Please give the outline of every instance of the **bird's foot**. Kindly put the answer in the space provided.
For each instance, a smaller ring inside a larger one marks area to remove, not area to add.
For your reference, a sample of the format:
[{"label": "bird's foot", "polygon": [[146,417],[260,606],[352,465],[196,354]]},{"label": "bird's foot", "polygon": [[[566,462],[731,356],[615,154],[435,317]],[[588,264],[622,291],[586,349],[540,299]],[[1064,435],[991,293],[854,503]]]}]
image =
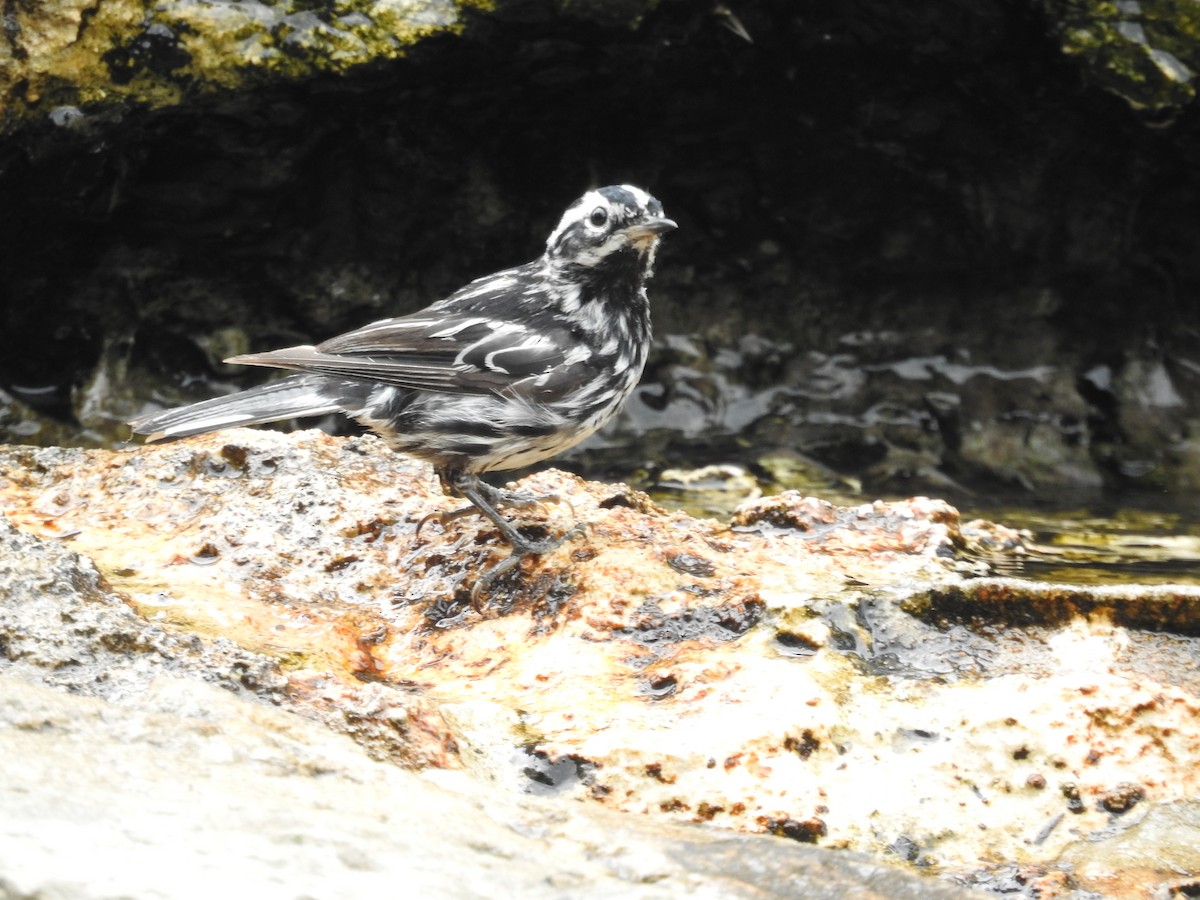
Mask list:
[{"label": "bird's foot", "polygon": [[556,538],[538,542],[531,540],[520,534],[521,541],[511,541],[513,549],[510,555],[482,574],[476,582],[471,591],[471,604],[477,611],[481,610],[480,600],[496,581],[516,567],[528,556],[538,556],[551,552],[570,540],[583,536],[586,532],[586,526],[581,523],[576,525]]},{"label": "bird's foot", "polygon": [[[485,503],[477,505],[473,498],[471,505],[454,510],[432,512],[423,517],[417,524],[415,536],[419,536],[425,525],[432,520],[442,526],[466,515],[483,515],[496,523],[497,506],[507,506],[519,508],[542,507],[549,503],[564,503],[570,511],[572,518],[576,518],[575,509],[569,498],[558,494],[532,494],[493,487],[482,480],[476,480],[469,488],[483,499]],[[463,492],[454,481],[443,478],[443,486],[448,492],[457,493]],[[529,552],[548,552],[548,550],[536,551]]]},{"label": "bird's foot", "polygon": [[489,497],[494,505],[502,505],[520,508],[540,507],[544,509],[547,504],[565,504],[570,512],[572,518],[576,518],[575,509],[569,498],[559,494],[532,494],[501,489],[492,489],[496,492]]},{"label": "bird's foot", "polygon": [[529,538],[517,531],[518,540],[510,540],[514,553],[522,556],[543,555],[551,552],[570,540],[583,536],[586,532],[586,525],[578,523],[557,537],[538,541]]},{"label": "bird's foot", "polygon": [[569,498],[556,493],[546,494],[534,494],[494,487],[486,482],[478,479],[472,487],[486,502],[493,509],[500,506],[508,506],[517,508],[544,507],[549,503],[561,503],[567,506],[571,514],[572,518],[576,518],[575,509]]},{"label": "bird's foot", "polygon": [[467,515],[477,515],[481,512],[474,506],[468,506],[453,510],[438,510],[427,514],[418,521],[413,537],[418,537],[425,525],[431,521],[435,521],[443,527],[450,522]]},{"label": "bird's foot", "polygon": [[471,507],[444,513],[434,513],[425,517],[419,525],[417,531],[430,519],[436,518],[444,522],[472,512],[481,513],[492,522],[512,549],[511,554],[479,577],[471,592],[471,604],[478,610],[480,600],[495,582],[520,564],[525,557],[547,554],[560,547],[563,543],[584,533],[585,527],[578,524],[557,537],[539,541],[526,536],[498,511],[497,507],[502,505],[523,506],[537,505],[547,502],[566,502],[574,514],[574,508],[569,501],[556,495],[537,496],[495,488],[480,479],[477,475],[461,472],[443,470],[438,473],[444,487],[470,501]]},{"label": "bird's foot", "polygon": [[[442,526],[465,516],[474,515],[489,516],[476,506],[470,505],[452,510],[438,510],[427,514],[418,521],[413,537],[418,537],[425,526],[432,521]],[[518,498],[511,501],[506,497],[504,501],[507,505],[526,507],[533,506],[541,506],[546,502],[563,502],[574,512],[574,507],[567,498],[556,495],[546,495],[542,496],[509,494],[509,497]],[[526,539],[526,545],[529,553],[544,553],[554,549],[565,537],[554,544],[540,544]],[[532,549],[543,545],[546,549]]]}]

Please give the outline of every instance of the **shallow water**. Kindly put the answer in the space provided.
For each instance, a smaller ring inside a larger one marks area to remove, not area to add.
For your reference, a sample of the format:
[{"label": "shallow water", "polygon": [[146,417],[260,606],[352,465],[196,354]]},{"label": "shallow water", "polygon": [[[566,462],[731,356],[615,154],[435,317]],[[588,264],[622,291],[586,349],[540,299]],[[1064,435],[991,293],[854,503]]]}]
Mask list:
[{"label": "shallow water", "polygon": [[1105,498],[1086,503],[1048,503],[1033,507],[1010,502],[977,507],[959,506],[964,518],[977,517],[990,519],[1030,532],[1029,556],[1008,574],[1042,580],[1090,585],[1115,584],[1200,584],[1200,495],[1138,495],[1130,497]]},{"label": "shallow water", "polygon": [[[980,517],[1027,532],[1025,559],[1004,559],[995,574],[1039,580],[1092,586],[1110,584],[1200,584],[1200,494],[1143,494],[1112,496],[1034,496],[1026,494],[984,498],[947,498],[959,509],[963,522]],[[714,491],[712,483],[702,482],[699,490],[647,486],[648,491],[659,504],[700,516],[726,517],[747,495],[740,490]],[[876,499],[904,499],[890,496],[876,497],[847,493],[812,491],[815,495],[839,505],[856,505]]]}]

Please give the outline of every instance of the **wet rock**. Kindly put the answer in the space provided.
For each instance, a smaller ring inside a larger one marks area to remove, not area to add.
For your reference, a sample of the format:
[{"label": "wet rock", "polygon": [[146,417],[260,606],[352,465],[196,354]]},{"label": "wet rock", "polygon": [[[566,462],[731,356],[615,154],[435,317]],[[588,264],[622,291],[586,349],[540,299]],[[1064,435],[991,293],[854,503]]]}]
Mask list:
[{"label": "wet rock", "polygon": [[1114,3],[1041,0],[1065,53],[1078,59],[1088,76],[1136,108],[1170,118],[1187,106],[1195,98],[1194,77],[1200,66],[1200,33],[1193,18],[1182,13],[1176,4],[1162,0],[1126,0]]},{"label": "wet rock", "polygon": [[[1026,583],[1022,602],[989,569],[1022,548],[1021,535],[990,523],[964,523],[945,502],[919,499],[844,508],[794,495],[748,501],[732,526],[663,511],[634,492],[548,470],[519,487],[571,501],[517,513],[518,527],[539,536],[585,522],[586,533],[547,555],[527,559],[475,608],[469,592],[480,572],[506,556],[491,526],[470,516],[416,530],[431,509],[451,508],[428,468],[388,453],[378,440],[235,430],[219,435],[122,452],[9,448],[0,453],[0,506],[11,526],[5,576],[47,606],[104,611],[101,625],[46,624],[21,643],[26,618],[5,620],[6,670],[49,684],[52,654],[105,664],[80,636],[94,633],[112,646],[114,672],[171,656],[144,650],[143,632],[199,649],[188,665],[227,667],[224,656],[203,653],[221,637],[277,678],[237,688],[350,736],[369,756],[426,772],[450,772],[452,784],[484,791],[491,810],[530,796],[568,805],[583,817],[621,814],[633,829],[700,825],[788,846],[861,853],[976,884],[1050,883],[1065,871],[1075,888],[1104,891],[1105,871],[1062,861],[1078,842],[1116,839],[1144,817],[1194,796],[1200,684],[1181,675],[1181,661],[1200,656],[1186,618],[1200,598],[1182,585],[1122,601],[1103,592]],[[1150,868],[1139,876],[1148,889],[1178,881],[1174,868]],[[21,574],[27,547],[47,556],[51,574]],[[125,703],[159,690],[145,678],[105,702]],[[44,590],[68,573],[69,590]],[[90,676],[63,684],[89,690]],[[1020,867],[1004,875],[996,859]]]},{"label": "wet rock", "polygon": [[1084,586],[1047,584],[1017,579],[978,579],[965,588],[936,589],[905,606],[910,613],[940,621],[1013,622],[1058,626],[1082,615],[1103,618],[1122,626],[1188,635],[1200,634],[1200,605],[1195,588],[1183,585],[1141,586]]},{"label": "wet rock", "polygon": [[727,514],[746,499],[761,496],[762,489],[757,479],[739,465],[707,465],[694,469],[664,469],[655,477],[654,492],[663,502],[671,502],[677,506],[684,506],[694,512],[703,510],[718,515]]},{"label": "wet rock", "polygon": [[279,693],[287,683],[275,658],[246,651],[224,637],[205,642],[193,635],[167,631],[137,614],[122,597],[114,593],[90,560],[67,549],[61,542],[43,540],[15,528],[5,519],[0,519],[0,671],[63,690],[109,699],[122,699],[145,691],[150,682],[167,675],[200,677],[237,692],[249,692],[269,702],[280,702]]}]

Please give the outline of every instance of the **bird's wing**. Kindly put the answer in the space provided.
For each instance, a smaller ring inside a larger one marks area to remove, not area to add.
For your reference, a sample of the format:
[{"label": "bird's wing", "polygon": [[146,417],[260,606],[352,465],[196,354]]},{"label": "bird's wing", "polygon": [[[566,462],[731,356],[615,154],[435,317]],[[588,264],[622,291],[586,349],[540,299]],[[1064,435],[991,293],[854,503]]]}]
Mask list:
[{"label": "bird's wing", "polygon": [[453,393],[489,393],[520,388],[568,363],[569,333],[562,329],[539,330],[534,327],[479,315],[440,313],[433,315],[426,313],[380,321],[313,346],[300,346],[230,358],[227,362],[268,366],[359,379],[412,389]]}]

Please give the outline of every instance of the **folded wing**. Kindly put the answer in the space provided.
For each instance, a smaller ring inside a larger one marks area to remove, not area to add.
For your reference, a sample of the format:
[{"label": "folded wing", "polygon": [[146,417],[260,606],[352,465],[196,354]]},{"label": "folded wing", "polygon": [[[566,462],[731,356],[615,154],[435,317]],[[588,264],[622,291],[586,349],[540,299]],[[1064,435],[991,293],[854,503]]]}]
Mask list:
[{"label": "folded wing", "polygon": [[565,329],[540,330],[531,325],[467,314],[424,317],[418,315],[380,321],[313,346],[305,345],[267,352],[233,357],[226,362],[266,366],[327,375],[367,380],[409,389],[451,393],[487,393],[536,389],[562,367],[567,366],[572,338]]}]

